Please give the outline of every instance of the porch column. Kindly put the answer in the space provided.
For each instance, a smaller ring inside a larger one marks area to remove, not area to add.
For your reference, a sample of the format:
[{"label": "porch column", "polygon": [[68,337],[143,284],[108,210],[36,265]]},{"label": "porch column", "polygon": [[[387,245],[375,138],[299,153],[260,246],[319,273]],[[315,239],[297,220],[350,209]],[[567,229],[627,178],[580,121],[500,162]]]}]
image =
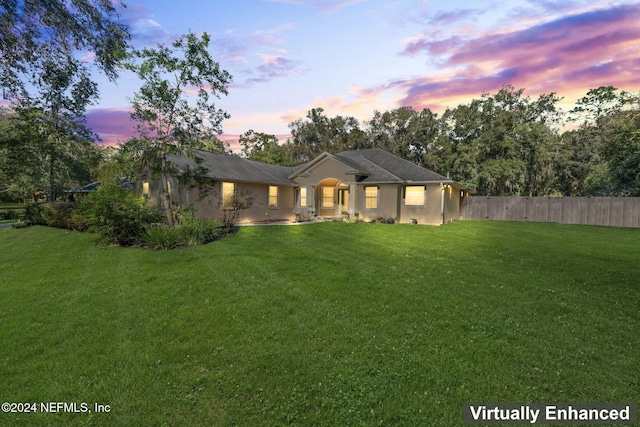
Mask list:
[{"label": "porch column", "polygon": [[357,193],[357,184],[353,183],[349,183],[349,190],[348,211],[349,215],[354,215],[357,211],[358,202]]}]

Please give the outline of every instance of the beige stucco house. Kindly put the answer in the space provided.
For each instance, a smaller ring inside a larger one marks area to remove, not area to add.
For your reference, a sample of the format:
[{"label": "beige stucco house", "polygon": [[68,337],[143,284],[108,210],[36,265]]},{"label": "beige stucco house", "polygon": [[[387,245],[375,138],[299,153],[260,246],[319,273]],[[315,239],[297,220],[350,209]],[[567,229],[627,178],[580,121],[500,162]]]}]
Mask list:
[{"label": "beige stucco house", "polygon": [[[172,201],[184,204],[195,204],[202,216],[221,218],[229,196],[242,192],[249,192],[254,199],[254,205],[243,217],[241,222],[257,222],[281,220],[309,219],[313,217],[349,217],[368,221],[380,218],[392,218],[399,222],[438,225],[458,219],[460,206],[464,197],[468,196],[470,189],[446,177],[407,161],[380,149],[364,149],[332,154],[325,152],[306,164],[293,168],[265,164],[223,154],[194,150],[195,155],[201,159],[200,165],[208,169],[208,174],[216,180],[215,189],[205,198],[200,201],[196,189],[183,188],[175,178],[171,180],[169,191]],[[158,184],[144,179],[138,186],[138,191],[154,201],[158,199]],[[193,159],[174,157],[172,161],[180,168],[193,163]]]}]

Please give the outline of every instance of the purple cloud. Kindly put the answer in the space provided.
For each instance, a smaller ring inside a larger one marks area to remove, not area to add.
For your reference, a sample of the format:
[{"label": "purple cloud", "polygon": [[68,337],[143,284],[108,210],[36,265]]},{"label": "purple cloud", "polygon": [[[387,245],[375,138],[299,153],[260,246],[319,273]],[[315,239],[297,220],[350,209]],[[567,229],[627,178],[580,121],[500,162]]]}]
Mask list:
[{"label": "purple cloud", "polygon": [[257,76],[249,78],[243,83],[238,86],[247,87],[257,83],[262,83],[270,81],[277,78],[295,75],[300,75],[306,72],[297,68],[300,62],[276,56],[262,55],[263,61],[264,63],[253,70],[248,70],[247,72]]},{"label": "purple cloud", "polygon": [[155,46],[158,44],[164,44],[177,39],[177,35],[169,33],[161,24],[151,18],[151,14],[146,6],[139,4],[132,4],[123,9],[121,14],[123,22],[129,27],[132,37],[132,44],[137,48]]},{"label": "purple cloud", "polygon": [[102,140],[101,145],[115,146],[119,142],[124,142],[132,137],[136,135],[135,124],[130,117],[130,110],[120,108],[118,109],[91,109],[86,113],[87,123],[88,127],[98,134]]},{"label": "purple cloud", "polygon": [[640,5],[627,5],[592,11],[560,18],[520,30],[486,34],[467,40],[457,37],[440,40],[421,39],[408,44],[402,55],[428,54],[432,63],[434,55],[440,57],[443,68],[439,75],[423,76],[390,83],[384,89],[405,92],[401,104],[418,107],[448,104],[456,98],[477,96],[483,92],[494,91],[507,84],[541,93],[578,90],[585,90],[602,85],[613,85],[629,91],[640,88],[640,25]]},{"label": "purple cloud", "polygon": [[456,11],[443,12],[436,15],[429,19],[429,25],[450,25],[454,23],[459,21],[464,20],[471,16],[481,14],[484,12],[478,9],[461,9]]}]

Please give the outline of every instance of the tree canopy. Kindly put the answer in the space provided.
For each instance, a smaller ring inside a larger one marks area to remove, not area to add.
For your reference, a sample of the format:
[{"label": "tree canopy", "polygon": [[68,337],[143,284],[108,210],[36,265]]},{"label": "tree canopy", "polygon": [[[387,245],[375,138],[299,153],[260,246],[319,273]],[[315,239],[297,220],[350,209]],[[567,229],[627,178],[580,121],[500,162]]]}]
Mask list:
[{"label": "tree canopy", "polygon": [[[124,68],[134,72],[142,81],[142,86],[132,99],[133,109],[131,117],[136,121],[141,143],[145,144],[144,155],[151,172],[161,178],[160,200],[169,224],[174,223],[168,181],[174,167],[168,159],[167,154],[179,154],[192,155],[191,148],[205,148],[211,144],[222,131],[221,124],[223,120],[229,117],[227,113],[215,106],[214,99],[227,94],[227,87],[232,78],[228,72],[220,68],[219,64],[212,59],[207,49],[211,38],[206,32],[200,37],[190,32],[167,46],[159,45],[153,49],[134,50]],[[195,101],[188,93],[195,93]]]},{"label": "tree canopy", "polygon": [[[289,123],[292,136],[286,143],[277,144],[275,136],[251,131],[241,137],[242,154],[250,159],[285,165],[304,163],[324,151],[334,153],[346,150],[378,147],[472,187],[481,195],[563,196],[586,196],[607,195],[640,196],[640,166],[638,145],[640,132],[640,98],[622,90],[609,86],[589,90],[567,116],[558,107],[561,98],[554,93],[544,94],[535,99],[525,95],[523,90],[507,85],[494,94],[485,93],[469,102],[447,110],[440,116],[428,109],[417,111],[409,106],[383,112],[376,111],[371,119],[361,124],[353,117],[328,117],[322,108],[311,109],[305,118]],[[561,131],[562,127],[573,122],[581,122],[580,128]]]},{"label": "tree canopy", "polygon": [[108,0],[75,0],[71,2],[60,0],[38,0],[28,1],[0,0],[0,57],[0,83],[5,98],[27,97],[32,89],[40,87],[41,79],[55,78],[57,74],[52,67],[59,67],[65,70],[63,74],[78,76],[78,84],[89,77],[82,59],[78,59],[78,53],[91,53],[94,62],[111,80],[118,76],[118,63],[124,56],[130,37],[127,26],[119,21],[118,5],[124,6],[123,2]]}]

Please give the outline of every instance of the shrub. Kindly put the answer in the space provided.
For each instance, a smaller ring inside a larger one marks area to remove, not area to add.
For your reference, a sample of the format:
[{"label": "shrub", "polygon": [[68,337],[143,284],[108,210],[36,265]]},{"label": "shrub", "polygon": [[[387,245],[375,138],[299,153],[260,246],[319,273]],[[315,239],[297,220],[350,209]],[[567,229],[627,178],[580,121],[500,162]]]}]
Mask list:
[{"label": "shrub", "polygon": [[395,224],[396,220],[393,218],[379,217],[370,221],[372,223],[394,224]]},{"label": "shrub", "polygon": [[91,231],[99,233],[107,242],[125,246],[133,246],[141,243],[142,234],[147,226],[161,221],[163,216],[157,209],[151,207],[147,200],[137,196],[132,189],[124,189],[114,184],[103,184],[97,191],[84,198],[80,204],[79,213],[89,227]]},{"label": "shrub", "polygon": [[84,231],[88,228],[86,223],[77,211],[78,207],[78,203],[74,202],[57,202],[53,203],[36,203],[28,205],[25,210],[25,216],[27,223],[35,225],[42,225],[80,231]]},{"label": "shrub", "polygon": [[11,224],[12,228],[16,229],[27,228],[29,225],[30,224],[24,221],[18,221]]},{"label": "shrub", "polygon": [[19,220],[21,216],[21,214],[19,211],[15,210],[11,209],[13,210],[6,210],[0,211],[0,220],[9,220],[7,221],[15,220]]},{"label": "shrub", "polygon": [[194,245],[205,244],[216,240],[220,237],[221,231],[220,221],[213,219],[196,219],[188,223],[181,226],[182,234],[187,245]]},{"label": "shrub", "polygon": [[236,227],[238,221],[245,212],[253,207],[255,200],[255,198],[250,191],[243,189],[234,194],[229,200],[229,206],[223,208],[223,225],[227,233],[231,233]]},{"label": "shrub", "polygon": [[171,227],[164,224],[155,224],[145,227],[141,240],[145,247],[158,250],[160,249],[167,250],[181,247],[205,244],[218,239],[221,235],[223,230],[217,220],[194,219],[185,224],[179,225]]},{"label": "shrub", "polygon": [[173,227],[163,224],[153,224],[146,227],[141,239],[144,246],[150,249],[161,250],[159,249],[165,250],[174,249],[181,246],[184,246],[184,238],[181,227]]},{"label": "shrub", "polygon": [[33,225],[45,225],[42,216],[43,204],[39,203],[34,203],[26,206],[25,211],[25,217],[26,221]]}]

